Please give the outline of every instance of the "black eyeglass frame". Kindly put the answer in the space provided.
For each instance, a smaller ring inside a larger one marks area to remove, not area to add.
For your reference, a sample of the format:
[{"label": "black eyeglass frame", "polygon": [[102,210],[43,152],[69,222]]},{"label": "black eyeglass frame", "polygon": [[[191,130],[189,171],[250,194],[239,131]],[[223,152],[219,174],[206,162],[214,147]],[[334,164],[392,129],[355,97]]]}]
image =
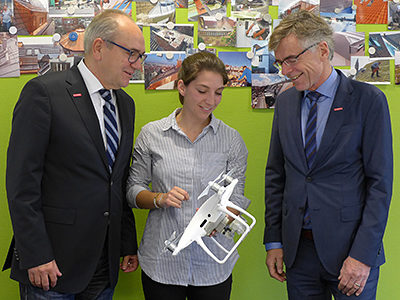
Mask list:
[{"label": "black eyeglass frame", "polygon": [[[129,49],[110,40],[103,40],[114,45],[128,52],[129,53],[128,62],[132,64],[139,60],[140,58],[140,62],[142,65],[147,57],[147,55],[143,53],[142,55],[138,50],[134,49]],[[135,56],[133,55],[138,55],[137,58],[131,59]]]},{"label": "black eyeglass frame", "polygon": [[273,63],[274,67],[275,67],[280,70],[281,70],[283,65],[290,66],[296,64],[300,56],[310,49],[319,44],[321,42],[317,42],[307,47],[297,55],[295,56],[291,56],[287,57],[281,62],[277,60]]}]

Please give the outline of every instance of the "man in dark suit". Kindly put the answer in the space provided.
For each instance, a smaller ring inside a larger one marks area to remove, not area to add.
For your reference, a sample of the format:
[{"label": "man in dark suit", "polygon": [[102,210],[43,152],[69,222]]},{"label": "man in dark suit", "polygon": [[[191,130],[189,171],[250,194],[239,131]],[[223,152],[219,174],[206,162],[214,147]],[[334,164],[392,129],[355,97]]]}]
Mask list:
[{"label": "man in dark suit", "polygon": [[[266,264],[272,277],[282,282],[286,280],[289,299],[331,299],[332,295],[337,299],[375,299],[380,264],[385,263],[382,239],[386,225],[392,190],[393,168],[392,138],[389,112],[385,95],[374,86],[348,79],[329,65],[333,55],[332,30],[322,18],[306,11],[300,11],[285,18],[273,32],[269,45],[270,50],[274,50],[276,59],[275,65],[293,82],[294,87],[284,92],[277,98],[265,179],[266,224],[264,237],[267,253]],[[285,262],[286,272],[282,269]]]},{"label": "man in dark suit", "polygon": [[[78,65],[65,72],[53,73],[30,80],[23,89],[14,112],[11,137],[8,150],[6,184],[14,237],[4,268],[11,267],[11,278],[20,282],[21,299],[38,299],[44,297],[63,299],[111,299],[117,281],[119,268],[127,272],[134,271],[138,267],[136,233],[133,213],[128,207],[125,197],[125,187],[132,150],[134,126],[134,101],[120,88],[127,86],[134,71],[140,68],[144,58],[145,44],[141,31],[129,16],[119,11],[108,10],[95,17],[86,30],[85,39],[85,57]],[[116,144],[111,152],[110,131],[115,133],[112,141]]]}]

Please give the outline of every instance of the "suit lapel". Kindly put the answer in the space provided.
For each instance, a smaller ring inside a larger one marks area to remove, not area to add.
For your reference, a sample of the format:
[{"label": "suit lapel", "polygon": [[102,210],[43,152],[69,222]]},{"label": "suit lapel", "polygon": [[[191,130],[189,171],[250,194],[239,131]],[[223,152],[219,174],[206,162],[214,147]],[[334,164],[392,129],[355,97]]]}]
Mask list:
[{"label": "suit lapel", "polygon": [[89,94],[87,90],[86,86],[77,67],[75,66],[68,71],[67,79],[67,83],[70,85],[67,89],[73,102],[79,113],[83,122],[91,137],[101,157],[105,167],[108,171],[108,165],[103,138],[101,132],[98,119]]},{"label": "suit lapel", "polygon": [[338,72],[340,77],[340,82],[332,105],[321,141],[316,157],[313,167],[318,166],[319,162],[320,162],[324,159],[326,155],[329,155],[329,150],[341,127],[345,118],[345,114],[352,102],[351,99],[352,88],[348,79],[340,72]]}]

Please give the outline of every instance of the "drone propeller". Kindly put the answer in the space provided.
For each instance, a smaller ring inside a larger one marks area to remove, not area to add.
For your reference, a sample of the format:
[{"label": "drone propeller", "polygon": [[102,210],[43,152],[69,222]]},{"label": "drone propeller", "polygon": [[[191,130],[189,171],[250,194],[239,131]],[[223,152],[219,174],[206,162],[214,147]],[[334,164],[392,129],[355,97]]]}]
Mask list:
[{"label": "drone propeller", "polygon": [[218,177],[211,182],[211,181],[208,183],[206,187],[203,191],[198,197],[198,199],[202,198],[202,197],[207,195],[209,191],[213,184],[217,182],[222,176],[224,173],[224,171],[220,173]]}]

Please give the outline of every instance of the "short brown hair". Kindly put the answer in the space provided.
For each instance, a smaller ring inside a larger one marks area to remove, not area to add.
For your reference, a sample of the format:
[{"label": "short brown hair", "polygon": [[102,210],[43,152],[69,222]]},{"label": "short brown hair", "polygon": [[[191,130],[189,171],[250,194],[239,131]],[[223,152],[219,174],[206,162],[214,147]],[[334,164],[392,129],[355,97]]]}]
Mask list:
[{"label": "short brown hair", "polygon": [[291,34],[295,35],[304,45],[305,48],[315,43],[324,41],[328,44],[329,50],[329,59],[332,60],[334,52],[333,31],[329,24],[322,18],[306,10],[302,10],[291,14],[284,18],[274,30],[271,35],[269,43],[269,50],[276,50],[281,40]]},{"label": "short brown hair", "polygon": [[[178,74],[178,81],[181,79],[186,86],[192,81],[195,80],[200,72],[205,70],[214,72],[219,74],[222,76],[224,86],[228,81],[228,76],[225,65],[218,57],[211,53],[206,51],[202,51],[189,56],[183,61]],[[179,95],[179,99],[182,105],[185,98],[180,94]]]}]

